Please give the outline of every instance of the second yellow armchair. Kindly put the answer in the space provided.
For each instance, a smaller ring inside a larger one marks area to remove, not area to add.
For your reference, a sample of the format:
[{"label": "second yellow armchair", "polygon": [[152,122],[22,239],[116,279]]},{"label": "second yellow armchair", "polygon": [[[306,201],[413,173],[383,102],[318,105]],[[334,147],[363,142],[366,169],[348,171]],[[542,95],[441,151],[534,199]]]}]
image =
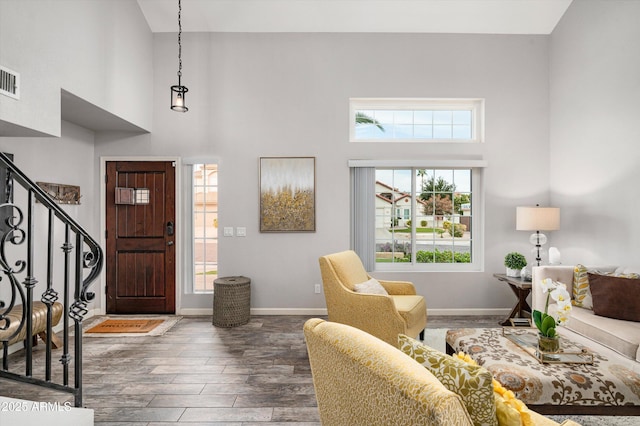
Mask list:
[{"label": "second yellow armchair", "polygon": [[388,293],[387,295],[358,293],[354,291],[356,285],[371,279],[358,256],[354,251],[350,250],[323,256],[319,260],[329,321],[350,325],[377,337],[396,347],[398,334],[404,334],[413,337],[419,336],[422,341],[427,319],[426,304],[423,296],[417,295],[414,285],[410,282],[404,281],[379,281]]}]

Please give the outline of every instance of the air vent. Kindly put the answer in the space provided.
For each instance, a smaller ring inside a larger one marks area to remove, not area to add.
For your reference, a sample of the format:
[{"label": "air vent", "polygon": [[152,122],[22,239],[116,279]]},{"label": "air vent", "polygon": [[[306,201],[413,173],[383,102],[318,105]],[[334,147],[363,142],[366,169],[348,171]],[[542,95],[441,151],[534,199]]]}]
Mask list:
[{"label": "air vent", "polygon": [[20,99],[20,93],[19,89],[20,85],[20,75],[16,72],[4,67],[0,66],[0,94],[2,94],[16,99]]}]

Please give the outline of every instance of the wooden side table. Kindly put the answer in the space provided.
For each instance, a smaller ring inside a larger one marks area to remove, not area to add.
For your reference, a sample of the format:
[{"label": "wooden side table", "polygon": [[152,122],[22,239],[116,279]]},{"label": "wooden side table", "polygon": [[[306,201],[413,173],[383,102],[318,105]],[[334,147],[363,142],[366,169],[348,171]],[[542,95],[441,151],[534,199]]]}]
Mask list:
[{"label": "wooden side table", "polygon": [[511,325],[509,320],[516,317],[525,318],[530,318],[532,310],[526,299],[531,292],[532,286],[531,281],[525,281],[524,279],[513,277],[509,277],[504,274],[493,274],[494,277],[503,282],[507,283],[518,299],[518,301],[506,319],[500,323],[503,326],[507,326]]}]

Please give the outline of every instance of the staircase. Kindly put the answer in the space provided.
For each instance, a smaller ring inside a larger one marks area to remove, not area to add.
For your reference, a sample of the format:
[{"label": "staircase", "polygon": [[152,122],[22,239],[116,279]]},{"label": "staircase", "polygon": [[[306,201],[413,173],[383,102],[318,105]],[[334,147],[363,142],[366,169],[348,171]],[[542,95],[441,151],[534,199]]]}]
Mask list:
[{"label": "staircase", "polygon": [[[101,247],[85,230],[15,165],[7,155],[0,153],[0,199],[0,343],[2,347],[2,365],[0,369],[0,378],[31,384],[73,394],[76,407],[82,407],[82,321],[88,312],[87,306],[96,296],[88,289],[101,272],[104,257]],[[39,361],[34,369],[34,346],[38,335],[44,338],[44,369]],[[24,349],[10,355],[9,348],[16,340],[24,342]],[[57,337],[53,330],[56,320],[61,321],[62,328]],[[54,354],[59,355],[59,362],[53,363]],[[61,347],[53,351],[59,340]],[[60,244],[58,250],[53,246]],[[73,337],[70,332],[73,325]]]}]

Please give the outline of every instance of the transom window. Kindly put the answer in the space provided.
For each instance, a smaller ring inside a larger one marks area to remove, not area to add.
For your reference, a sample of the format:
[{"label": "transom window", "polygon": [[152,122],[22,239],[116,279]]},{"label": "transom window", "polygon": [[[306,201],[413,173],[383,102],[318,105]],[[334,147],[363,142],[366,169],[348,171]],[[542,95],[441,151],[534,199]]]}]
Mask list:
[{"label": "transom window", "polygon": [[370,99],[359,98],[350,100],[350,111],[351,115],[350,138],[351,142],[374,142],[405,141],[428,142],[482,142],[483,138],[482,128],[484,100],[477,99]]}]

